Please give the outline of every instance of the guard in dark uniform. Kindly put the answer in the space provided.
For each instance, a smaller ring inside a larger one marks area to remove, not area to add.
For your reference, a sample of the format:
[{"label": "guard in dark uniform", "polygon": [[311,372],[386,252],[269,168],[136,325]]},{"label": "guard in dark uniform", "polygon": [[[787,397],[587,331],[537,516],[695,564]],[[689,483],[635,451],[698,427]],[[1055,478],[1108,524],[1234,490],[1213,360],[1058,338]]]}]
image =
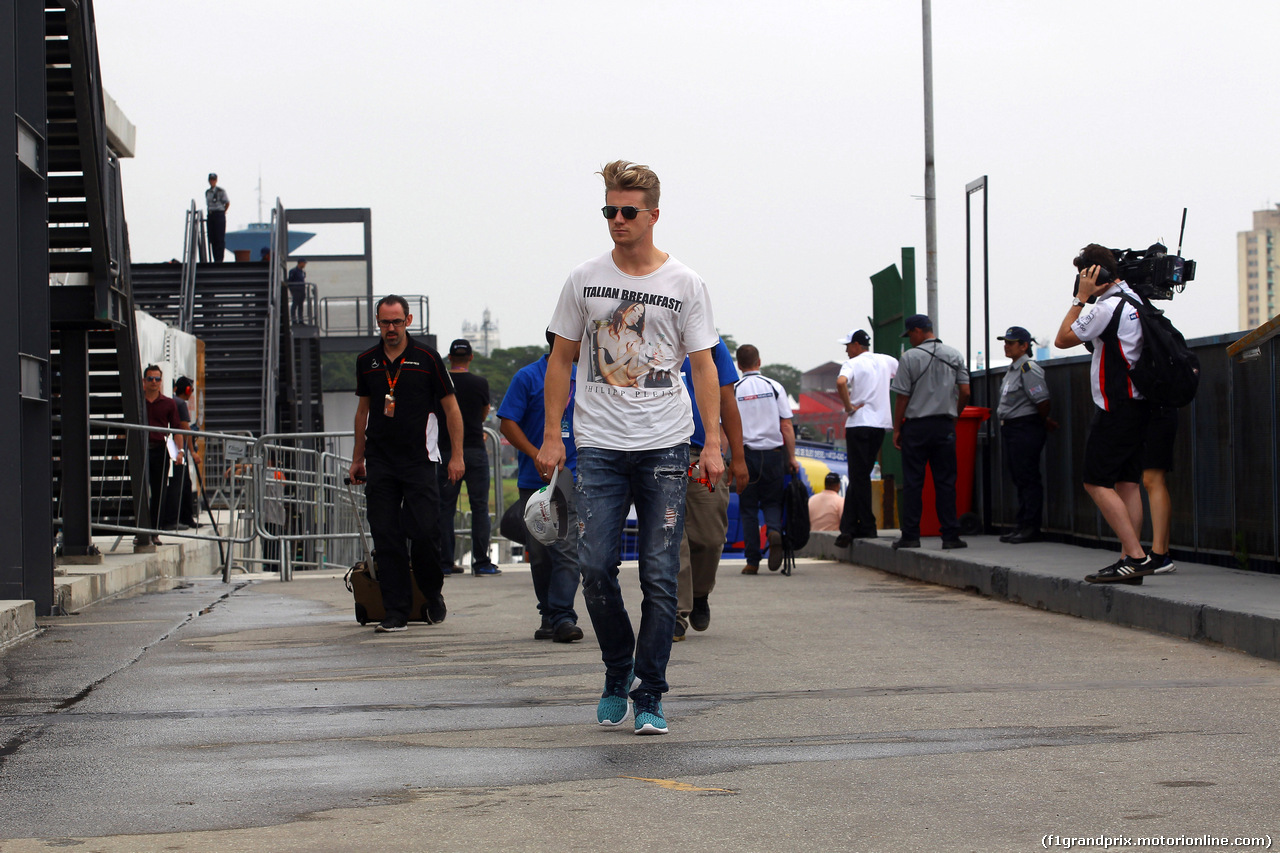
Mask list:
[{"label": "guard in dark uniform", "polygon": [[1000,541],[1014,544],[1038,541],[1041,537],[1041,529],[1044,494],[1040,467],[1041,457],[1048,433],[1058,426],[1049,416],[1050,396],[1042,367],[1029,356],[1030,345],[1034,340],[1026,328],[1013,326],[997,339],[1004,342],[1004,354],[1013,361],[1003,379],[997,411],[1000,426],[1005,465],[1017,490],[1018,506],[1015,529],[1001,536]]},{"label": "guard in dark uniform", "polygon": [[223,263],[225,251],[226,213],[229,208],[229,198],[225,190],[217,186],[218,178],[217,173],[210,173],[208,177],[209,187],[205,192],[207,209],[207,229],[214,263]]}]

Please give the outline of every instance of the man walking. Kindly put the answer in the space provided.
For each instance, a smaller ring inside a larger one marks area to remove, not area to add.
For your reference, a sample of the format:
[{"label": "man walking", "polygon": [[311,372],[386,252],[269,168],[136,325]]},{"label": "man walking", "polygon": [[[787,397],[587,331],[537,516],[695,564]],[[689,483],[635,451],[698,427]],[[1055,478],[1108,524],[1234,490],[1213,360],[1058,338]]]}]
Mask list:
[{"label": "man walking", "polygon": [[[488,492],[490,483],[484,421],[490,412],[489,387],[485,379],[470,372],[470,366],[474,356],[471,344],[465,339],[455,339],[449,349],[450,374],[455,390],[455,399],[461,414],[463,429],[463,455],[466,471],[464,475],[472,517],[472,574],[476,576],[499,576],[502,572],[492,561],[489,554],[491,527]],[[440,532],[442,560],[451,573],[455,556],[455,518],[462,482],[450,480],[443,468],[438,474],[441,497]],[[446,428],[442,433],[442,453],[445,464],[451,459],[447,439],[452,437],[452,429]]]},{"label": "man walking", "polygon": [[[584,595],[606,669],[605,686],[597,708],[598,724],[617,727],[629,716],[628,697],[633,701],[636,734],[662,734],[669,731],[661,703],[676,618],[679,547],[683,532],[689,437],[693,427],[687,391],[672,375],[689,354],[699,407],[706,423],[719,423],[719,386],[711,350],[718,340],[705,283],[696,273],[654,245],[653,230],[659,218],[660,182],[649,167],[619,159],[602,168],[606,192],[603,210],[614,246],[611,252],[577,266],[565,283],[549,327],[558,336],[546,373],[544,438],[536,462],[544,481],[567,461],[561,426],[569,395],[572,363],[581,349],[586,370],[575,401],[575,430],[578,458],[579,555]],[[618,581],[622,529],[633,501],[639,524],[639,574],[643,597],[638,636],[626,611]],[[724,467],[718,431],[708,430],[700,462],[702,478],[719,483]]]},{"label": "man walking", "polygon": [[[169,486],[167,474],[171,457],[169,448],[171,441],[178,450],[171,460],[180,465],[184,463],[184,456],[179,439],[166,432],[148,432],[146,467],[149,490],[149,507],[151,527],[159,529],[162,525],[161,514],[165,489]],[[162,393],[163,374],[159,366],[152,364],[144,368],[144,400],[148,425],[157,428],[182,428],[178,408],[174,400]],[[137,535],[134,540],[135,550],[151,545],[162,545],[158,535]]]},{"label": "man walking", "polygon": [[944,549],[966,548],[968,544],[960,538],[956,507],[956,485],[957,463],[955,440],[955,421],[968,403],[970,393],[969,374],[962,354],[935,337],[929,316],[918,314],[906,319],[904,337],[909,338],[912,348],[903,354],[890,388],[897,393],[894,416],[894,444],[902,453],[904,491],[900,538],[892,543],[895,549],[920,547],[919,530],[926,465],[931,469],[935,489],[936,507]]},{"label": "man walking", "polygon": [[[426,600],[427,619],[433,623],[443,621],[447,611],[441,591],[443,582],[436,542],[437,519],[440,511],[436,472],[439,462],[437,405],[442,409],[450,427],[452,456],[448,464],[448,479],[454,483],[463,477],[462,422],[451,379],[437,351],[412,339],[405,327],[413,321],[406,300],[393,294],[378,301],[375,312],[381,335],[380,343],[357,357],[355,436],[350,474],[353,481],[366,483],[367,514],[377,554],[378,576],[386,618],[375,628],[379,633],[405,631],[413,605],[410,565]],[[406,539],[412,539],[412,554],[406,548]]]},{"label": "man walking", "polygon": [[[710,623],[709,595],[713,591],[728,524],[729,491],[735,484],[740,493],[748,478],[742,442],[742,429],[734,392],[738,376],[733,357],[721,339],[712,351],[720,386],[720,425],[723,429],[722,441],[727,440],[731,456],[726,472],[714,490],[709,490],[695,478],[690,478],[686,492],[685,528],[680,550],[680,570],[678,578],[678,613],[673,641],[683,641],[690,625],[697,631],[706,631]],[[693,391],[690,359],[686,357],[681,373],[693,408],[694,431],[690,440],[690,468],[699,470],[706,432]]]},{"label": "man walking", "polygon": [[226,212],[229,208],[229,198],[225,190],[217,186],[218,178],[217,173],[210,173],[208,177],[209,187],[205,192],[207,212],[206,220],[208,235],[214,263],[222,263],[224,259],[226,226]]},{"label": "man walking", "polygon": [[1055,347],[1066,349],[1093,340],[1090,378],[1095,411],[1086,442],[1083,475],[1084,487],[1121,543],[1121,559],[1084,579],[1096,583],[1142,583],[1142,577],[1155,573],[1156,565],[1141,545],[1142,506],[1140,488],[1143,466],[1144,439],[1150,415],[1150,406],[1129,380],[1129,368],[1139,360],[1144,343],[1137,309],[1121,297],[1122,293],[1138,301],[1137,295],[1119,277],[1118,263],[1110,250],[1098,244],[1089,244],[1073,262],[1078,272],[1078,289],[1055,337]]},{"label": "man walking", "polygon": [[[541,624],[534,632],[534,639],[570,643],[583,638],[583,631],[578,625],[574,604],[580,579],[576,536],[566,536],[546,545],[528,535],[526,545]],[[534,493],[545,485],[534,462],[544,436],[545,420],[544,395],[546,374],[550,356],[546,355],[518,371],[513,377],[497,413],[502,433],[517,451],[517,483],[522,508]],[[571,373],[569,394],[560,426],[566,454],[565,470],[576,478],[576,448],[573,442],[573,417],[576,365]],[[571,489],[566,489],[567,529],[576,532],[578,521]],[[557,336],[547,332],[548,342],[554,349]]]},{"label": "man walking", "polygon": [[837,379],[837,387],[846,415],[846,441],[849,483],[846,493],[835,547],[847,548],[853,538],[875,538],[878,532],[873,508],[871,474],[878,459],[885,433],[893,424],[889,388],[898,368],[898,360],[888,355],[871,351],[871,340],[865,330],[854,330],[843,339],[848,358]]},{"label": "man walking", "polygon": [[738,365],[744,374],[735,387],[735,396],[742,423],[748,482],[741,492],[739,500],[739,515],[744,541],[744,574],[757,574],[761,555],[758,512],[763,509],[769,546],[768,567],[773,572],[780,567],[784,557],[782,541],[784,479],[785,473],[798,473],[800,467],[795,455],[795,441],[790,403],[781,384],[760,374],[761,361],[758,349],[754,345],[746,344],[739,347],[736,354]]}]

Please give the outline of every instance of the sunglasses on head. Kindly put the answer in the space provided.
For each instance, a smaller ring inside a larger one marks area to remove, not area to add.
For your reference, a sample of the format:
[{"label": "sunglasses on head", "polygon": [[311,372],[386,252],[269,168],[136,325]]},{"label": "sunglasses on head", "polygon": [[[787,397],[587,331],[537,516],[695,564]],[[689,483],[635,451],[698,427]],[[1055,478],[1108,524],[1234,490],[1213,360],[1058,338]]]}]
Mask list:
[{"label": "sunglasses on head", "polygon": [[614,219],[620,211],[626,220],[634,220],[639,212],[649,211],[648,207],[643,209],[632,206],[620,206],[607,205],[601,208],[605,219]]}]

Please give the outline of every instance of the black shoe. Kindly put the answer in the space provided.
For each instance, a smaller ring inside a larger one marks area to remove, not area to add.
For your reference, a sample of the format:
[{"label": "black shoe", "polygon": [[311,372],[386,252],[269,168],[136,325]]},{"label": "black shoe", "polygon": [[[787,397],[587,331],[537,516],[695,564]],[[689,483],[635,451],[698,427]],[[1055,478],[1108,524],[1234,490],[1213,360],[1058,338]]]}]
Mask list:
[{"label": "black shoe", "polygon": [[1020,528],[1016,528],[1003,534],[999,537],[999,541],[1003,543],[1008,543],[1012,537],[1018,534],[1021,530]]},{"label": "black shoe", "polygon": [[894,549],[920,548],[921,544],[919,538],[912,538],[900,537],[898,540],[894,540],[891,547]]},{"label": "black shoe", "polygon": [[151,544],[156,546],[160,546],[165,545],[156,534],[151,537]]},{"label": "black shoe", "polygon": [[454,565],[449,568],[448,573],[453,574],[464,574],[467,570],[463,567],[458,565]]},{"label": "black shoe", "polygon": [[957,538],[955,539],[944,539],[942,542],[942,547],[944,550],[968,548],[968,543],[961,539]]},{"label": "black shoe", "polygon": [[770,530],[768,534],[769,550],[767,563],[770,571],[777,571],[781,566],[785,556],[782,544],[782,535],[780,531]]},{"label": "black shoe", "polygon": [[424,608],[426,612],[428,624],[436,624],[445,621],[447,610],[442,594],[437,593],[433,596],[428,596],[428,601]]},{"label": "black shoe", "polygon": [[878,531],[874,528],[870,528],[865,530],[855,532],[852,537],[855,539],[874,539],[878,538]]},{"label": "black shoe", "polygon": [[541,624],[539,628],[534,631],[534,640],[546,640],[553,639],[555,635],[555,630],[545,619]]},{"label": "black shoe", "polygon": [[582,629],[577,626],[574,622],[567,620],[557,625],[553,633],[553,640],[558,643],[569,643],[582,639],[584,635]]},{"label": "black shoe", "polygon": [[1023,528],[1016,531],[1007,538],[1002,541],[1012,544],[1017,544],[1035,542],[1042,540],[1041,532],[1036,528]]},{"label": "black shoe", "polygon": [[387,617],[375,628],[375,632],[380,633],[402,632],[407,630],[407,625],[406,621],[391,617]]},{"label": "black shoe", "polygon": [[1125,556],[1113,564],[1094,574],[1086,575],[1085,580],[1091,583],[1118,583],[1141,584],[1144,576],[1154,574],[1155,570],[1154,562],[1148,555],[1140,560]]},{"label": "black shoe", "polygon": [[700,632],[708,629],[710,621],[710,610],[707,596],[695,597],[693,601],[693,608],[689,618],[690,626],[695,630]]},{"label": "black shoe", "polygon": [[673,631],[673,642],[678,642],[683,641],[686,637],[687,626],[683,619],[678,616]]},{"label": "black shoe", "polygon": [[841,549],[849,547],[852,541],[852,537],[842,533],[837,536],[834,543],[835,547]]}]

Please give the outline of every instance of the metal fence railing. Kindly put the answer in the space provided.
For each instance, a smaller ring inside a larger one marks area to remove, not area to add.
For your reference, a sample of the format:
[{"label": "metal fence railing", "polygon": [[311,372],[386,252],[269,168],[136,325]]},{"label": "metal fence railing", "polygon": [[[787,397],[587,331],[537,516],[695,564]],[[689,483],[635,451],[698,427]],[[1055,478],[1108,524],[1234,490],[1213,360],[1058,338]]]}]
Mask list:
[{"label": "metal fence railing", "polygon": [[[1201,363],[1200,390],[1194,403],[1180,410],[1174,457],[1175,467],[1168,479],[1173,509],[1171,548],[1191,559],[1273,573],[1280,572],[1280,455],[1277,451],[1280,428],[1280,339],[1263,342],[1258,357],[1241,363],[1229,359],[1225,350],[1241,333],[1189,340]],[[1081,485],[1085,440],[1094,409],[1089,384],[1089,355],[1042,361],[1052,398],[1053,415],[1061,427],[1049,436],[1044,457],[1046,531],[1076,542],[1115,543],[1114,536]],[[979,433],[975,507],[985,506],[981,470],[989,460],[991,523],[1012,525],[1016,509],[1016,492],[1003,470],[998,420],[992,417]],[[974,405],[988,405],[987,388],[997,395],[1005,368],[992,368],[989,387],[983,370],[973,373]],[[1151,537],[1148,520],[1143,538]]]}]

